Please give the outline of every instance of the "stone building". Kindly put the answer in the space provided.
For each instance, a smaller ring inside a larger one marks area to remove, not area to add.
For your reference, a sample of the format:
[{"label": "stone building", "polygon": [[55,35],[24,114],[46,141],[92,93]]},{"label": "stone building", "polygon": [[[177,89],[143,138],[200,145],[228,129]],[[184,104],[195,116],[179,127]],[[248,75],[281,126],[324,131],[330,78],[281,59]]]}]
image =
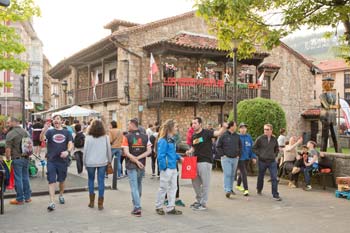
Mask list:
[{"label": "stone building", "polygon": [[[181,129],[185,131],[188,127],[191,119],[196,115],[204,117],[205,123],[219,124],[232,108],[233,91],[232,78],[232,63],[227,56],[229,52],[218,49],[215,37],[208,35],[208,28],[203,20],[195,16],[194,11],[184,14],[141,25],[116,19],[104,27],[111,30],[111,34],[92,45],[61,61],[49,71],[49,75],[61,83],[66,81],[67,87],[64,104],[69,105],[67,92],[70,92],[74,104],[100,111],[105,121],[117,120],[121,128],[125,129],[128,119],[138,117],[143,125],[172,118],[178,121]],[[249,59],[238,61],[238,82],[237,97],[238,101],[259,96],[273,99],[281,104],[287,115],[288,131],[292,134],[300,134],[309,128],[300,115],[302,111],[311,107],[313,84],[312,64],[295,51],[283,44],[270,52],[259,51]],[[153,77],[152,88],[149,84],[150,58],[152,52],[159,70]],[[258,76],[264,72],[264,79],[260,90],[254,89]],[[202,77],[197,79],[200,71]]]},{"label": "stone building", "polygon": [[48,74],[47,72],[51,69],[51,65],[49,61],[46,56],[44,56],[43,65],[43,104],[43,109],[41,110],[49,110],[51,107],[51,98],[52,90],[51,92],[52,84],[52,79]]}]

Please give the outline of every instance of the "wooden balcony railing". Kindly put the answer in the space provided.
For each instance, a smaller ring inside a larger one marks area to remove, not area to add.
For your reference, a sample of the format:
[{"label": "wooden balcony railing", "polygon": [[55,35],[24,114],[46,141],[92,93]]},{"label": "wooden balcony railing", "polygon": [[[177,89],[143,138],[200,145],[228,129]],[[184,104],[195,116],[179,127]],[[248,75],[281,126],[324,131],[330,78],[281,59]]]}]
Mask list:
[{"label": "wooden balcony railing", "polygon": [[[179,78],[175,79],[169,79],[166,81],[157,82],[153,82],[152,87],[149,91],[148,102],[150,104],[154,104],[161,103],[165,101],[182,102],[232,102],[233,98],[233,84],[229,83],[225,83],[221,80],[217,81],[213,79],[208,79],[198,80],[191,78]],[[237,102],[245,99],[251,99],[257,97],[257,89],[253,89],[251,85],[240,85],[247,88],[237,88]]]},{"label": "wooden balcony railing", "polygon": [[87,104],[95,102],[99,102],[104,101],[116,99],[118,98],[118,84],[117,80],[113,81],[112,81],[96,85],[96,91],[95,89],[96,94],[94,98],[94,94],[93,87],[84,88],[76,90],[76,103],[79,104]]}]

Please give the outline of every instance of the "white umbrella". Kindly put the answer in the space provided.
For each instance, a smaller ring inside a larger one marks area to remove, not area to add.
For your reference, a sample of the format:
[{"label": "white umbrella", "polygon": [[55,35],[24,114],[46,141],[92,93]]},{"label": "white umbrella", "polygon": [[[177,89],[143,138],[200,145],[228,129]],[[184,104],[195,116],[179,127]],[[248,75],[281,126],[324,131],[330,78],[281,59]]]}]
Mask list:
[{"label": "white umbrella", "polygon": [[57,112],[53,113],[52,116],[56,115],[60,115],[63,117],[75,117],[92,116],[97,116],[101,114],[97,111],[80,107],[75,105],[70,108]]}]

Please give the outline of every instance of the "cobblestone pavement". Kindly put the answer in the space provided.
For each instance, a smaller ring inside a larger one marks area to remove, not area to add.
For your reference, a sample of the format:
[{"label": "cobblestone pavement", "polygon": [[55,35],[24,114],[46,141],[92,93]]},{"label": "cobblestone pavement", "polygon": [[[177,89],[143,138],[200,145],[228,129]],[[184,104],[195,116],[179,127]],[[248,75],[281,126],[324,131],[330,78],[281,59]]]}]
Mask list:
[{"label": "cobblestone pavement", "polygon": [[[55,212],[48,213],[46,209],[48,201],[48,196],[33,197],[33,202],[22,206],[12,206],[8,204],[9,200],[5,200],[5,215],[0,216],[0,233],[17,232],[132,232],[225,232],[279,233],[328,232],[340,233],[349,231],[350,200],[335,198],[334,191],[315,190],[308,192],[298,189],[291,189],[282,184],[279,189],[283,202],[275,202],[271,196],[271,184],[266,182],[262,197],[255,194],[256,177],[249,177],[250,191],[251,195],[247,198],[237,191],[237,195],[230,199],[225,198],[222,187],[222,174],[219,170],[212,173],[208,210],[199,212],[195,212],[188,207],[194,200],[194,192],[188,180],[181,180],[181,197],[187,206],[178,209],[183,210],[183,216],[158,216],[154,209],[155,198],[159,183],[158,178],[152,180],[148,169],[144,180],[142,202],[143,211],[141,219],[130,215],[131,207],[130,189],[127,178],[120,180],[118,184],[118,190],[107,190],[105,196],[105,209],[101,211],[87,207],[88,199],[88,192],[65,194],[66,205],[57,205]],[[70,172],[76,172],[73,165]],[[107,185],[111,182],[112,178],[108,178]]]}]

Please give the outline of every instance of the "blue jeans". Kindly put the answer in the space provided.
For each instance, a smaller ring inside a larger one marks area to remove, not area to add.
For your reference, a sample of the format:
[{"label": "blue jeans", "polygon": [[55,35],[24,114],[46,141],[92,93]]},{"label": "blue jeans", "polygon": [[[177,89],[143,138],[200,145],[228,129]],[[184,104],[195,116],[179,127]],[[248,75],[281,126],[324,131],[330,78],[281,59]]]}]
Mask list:
[{"label": "blue jeans", "polygon": [[266,170],[269,169],[271,179],[272,189],[272,193],[273,197],[279,197],[278,189],[277,172],[277,165],[276,161],[268,162],[264,162],[259,160],[258,164],[259,170],[258,178],[257,183],[257,191],[260,192],[262,191],[264,183],[264,178]]},{"label": "blue jeans", "polygon": [[17,159],[13,160],[12,164],[14,171],[15,186],[16,194],[16,200],[20,202],[22,202],[25,200],[29,200],[31,197],[31,191],[29,179],[29,160],[24,158],[19,158],[21,159]]},{"label": "blue jeans", "polygon": [[145,172],[144,169],[140,169],[136,168],[138,169],[129,169],[127,170],[128,174],[129,182],[131,190],[132,201],[134,208],[135,209],[141,209],[141,203],[142,187],[142,179]]},{"label": "blue jeans", "polygon": [[310,185],[311,183],[311,178],[310,173],[313,169],[313,167],[311,166],[307,166],[309,167],[305,167],[303,170],[304,174],[305,185]]},{"label": "blue jeans", "polygon": [[224,177],[224,191],[227,193],[232,191],[233,189],[233,185],[235,177],[238,162],[238,158],[231,158],[224,156],[222,157],[221,158],[221,164],[223,169]]},{"label": "blue jeans", "polygon": [[[114,159],[117,159],[118,167],[117,172],[117,176],[120,177],[121,175],[121,156],[122,152],[121,149],[115,148],[113,148],[111,149],[112,157],[114,157]],[[116,169],[115,166],[114,169]]]},{"label": "blue jeans", "polygon": [[104,197],[105,185],[105,175],[107,166],[102,166],[104,167],[86,167],[88,174],[88,184],[89,192],[90,194],[94,194],[94,184],[96,171],[97,169],[97,173],[98,187],[99,197]]}]

